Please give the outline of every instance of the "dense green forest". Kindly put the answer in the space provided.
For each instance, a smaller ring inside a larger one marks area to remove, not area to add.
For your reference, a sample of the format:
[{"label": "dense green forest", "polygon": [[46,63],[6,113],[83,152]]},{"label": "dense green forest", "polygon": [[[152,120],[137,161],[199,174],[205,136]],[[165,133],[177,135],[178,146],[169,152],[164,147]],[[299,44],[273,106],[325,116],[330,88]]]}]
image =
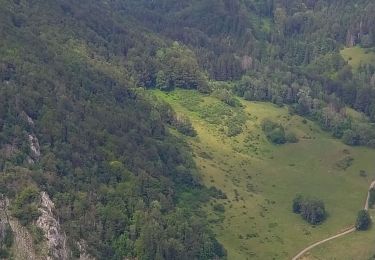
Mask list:
[{"label": "dense green forest", "polygon": [[[86,240],[90,254],[99,259],[213,259],[226,257],[226,251],[215,238],[200,207],[201,203],[224,196],[220,190],[203,186],[189,148],[182,139],[171,133],[175,130],[194,137],[195,131],[187,119],[178,117],[169,105],[154,99],[145,89],[158,88],[167,91],[177,87],[198,90],[203,93],[219,92],[221,98],[236,106],[234,94],[249,100],[269,101],[281,106],[288,105],[291,112],[311,118],[347,144],[375,147],[375,131],[371,122],[375,122],[375,64],[361,64],[357,67],[351,67],[339,52],[345,47],[361,46],[371,56],[375,51],[375,3],[370,0],[331,1],[317,0],[161,0],[157,1],[139,0],[48,0],[42,1],[0,0],[0,192],[15,201],[12,211],[29,228],[38,216],[35,201],[40,191],[46,191],[55,203],[58,216],[67,235],[72,257],[80,257],[76,241]],[[348,106],[365,114],[369,120],[358,122],[347,113]]]}]

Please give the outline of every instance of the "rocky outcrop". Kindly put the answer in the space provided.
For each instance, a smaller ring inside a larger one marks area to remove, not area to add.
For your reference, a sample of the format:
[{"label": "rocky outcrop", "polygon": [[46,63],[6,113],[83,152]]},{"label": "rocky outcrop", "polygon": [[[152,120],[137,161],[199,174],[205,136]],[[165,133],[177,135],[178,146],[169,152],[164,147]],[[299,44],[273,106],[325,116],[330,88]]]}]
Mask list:
[{"label": "rocky outcrop", "polygon": [[[0,240],[3,236],[7,226],[10,226],[14,237],[13,246],[13,258],[23,260],[23,259],[34,260],[64,260],[69,259],[70,252],[67,247],[66,236],[62,230],[59,223],[54,214],[55,207],[47,193],[41,191],[40,198],[40,205],[38,208],[41,214],[35,224],[38,227],[43,231],[45,239],[41,244],[35,245],[34,240],[28,229],[20,224],[18,220],[11,215],[9,211],[9,200],[0,196]],[[82,258],[85,259],[90,260],[93,258]]]},{"label": "rocky outcrop", "polygon": [[34,126],[34,122],[32,118],[23,111],[21,114],[21,118],[23,118],[23,120],[29,124],[29,126],[33,127]]},{"label": "rocky outcrop", "polygon": [[0,197],[0,225],[1,233],[5,232],[4,231],[3,226],[4,228],[8,225],[10,226],[13,233],[14,240],[13,243],[13,258],[16,259],[40,260],[42,258],[37,256],[33,243],[33,239],[26,227],[22,226],[17,219],[13,218],[10,214],[8,209],[9,205],[9,199],[2,197]]},{"label": "rocky outcrop", "polygon": [[36,223],[36,225],[44,231],[47,246],[49,251],[49,256],[46,258],[49,260],[55,259],[62,260],[68,259],[68,255],[69,255],[67,246],[66,237],[60,226],[59,222],[54,214],[54,210],[55,208],[54,204],[46,192],[41,192],[41,203],[39,209],[41,214]]},{"label": "rocky outcrop", "polygon": [[87,251],[87,245],[86,241],[82,240],[78,242],[77,241],[78,250],[79,248],[80,255],[79,259],[82,260],[95,260],[95,258],[90,255]]},{"label": "rocky outcrop", "polygon": [[30,145],[31,154],[30,155],[32,159],[37,160],[39,159],[41,154],[40,149],[39,142],[37,138],[34,134],[29,134],[28,137]]}]

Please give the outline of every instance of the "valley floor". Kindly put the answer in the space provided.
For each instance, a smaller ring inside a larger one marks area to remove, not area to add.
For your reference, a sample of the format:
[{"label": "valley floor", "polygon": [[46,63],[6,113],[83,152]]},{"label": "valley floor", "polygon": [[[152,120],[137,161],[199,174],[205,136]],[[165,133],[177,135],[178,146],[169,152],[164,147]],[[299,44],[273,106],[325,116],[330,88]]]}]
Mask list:
[{"label": "valley floor", "polygon": [[[229,199],[216,201],[206,206],[212,228],[228,251],[229,259],[290,259],[301,250],[314,242],[338,233],[354,223],[358,210],[362,208],[367,195],[366,191],[375,174],[375,150],[360,147],[356,148],[347,146],[322,131],[315,123],[297,116],[291,116],[286,108],[281,108],[269,103],[249,102],[242,100],[243,109],[233,108],[210,96],[204,96],[195,91],[178,90],[167,93],[157,91],[153,93],[173,106],[177,113],[189,117],[198,133],[196,138],[186,138],[194,153],[196,162],[203,176],[204,183],[208,186],[214,186],[225,192]],[[368,259],[375,251],[375,238],[374,229],[367,232],[357,232],[342,238],[335,240],[316,248],[308,255],[308,259],[359,259]],[[322,225],[312,226],[303,221],[300,216],[292,213],[291,204],[294,197],[298,193],[322,199],[329,214],[328,218]],[[296,133],[300,141],[296,143],[277,146],[269,143],[262,132],[260,124],[266,117],[283,124],[286,129]],[[236,124],[240,121],[245,122],[242,127],[243,132],[231,138],[226,133],[230,123]],[[222,204],[225,209],[224,213],[215,209],[215,204]]]}]

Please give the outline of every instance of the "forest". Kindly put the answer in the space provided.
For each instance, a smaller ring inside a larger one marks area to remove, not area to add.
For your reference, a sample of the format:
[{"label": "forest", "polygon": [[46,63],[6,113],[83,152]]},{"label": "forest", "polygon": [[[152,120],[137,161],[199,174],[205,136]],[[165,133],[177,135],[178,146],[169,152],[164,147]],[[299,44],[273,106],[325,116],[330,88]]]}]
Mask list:
[{"label": "forest", "polygon": [[[55,203],[57,217],[67,235],[71,258],[79,258],[80,252],[77,241],[86,240],[89,254],[98,259],[226,259],[228,253],[210,228],[202,205],[213,199],[222,200],[226,195],[219,189],[203,185],[190,148],[177,132],[193,137],[197,135],[188,118],[178,116],[171,106],[149,95],[150,88],[168,91],[178,88],[197,90],[205,95],[213,94],[232,107],[240,106],[237,96],[249,101],[265,101],[288,107],[289,113],[299,115],[318,123],[322,129],[351,146],[375,147],[375,62],[351,64],[352,57],[345,59],[341,53],[344,48],[361,48],[368,56],[375,55],[375,3],[370,0],[185,0],[111,0],[50,0],[46,1],[0,0],[0,193],[12,200],[11,213],[38,239],[38,231],[33,226],[38,217],[38,193],[46,191]],[[286,138],[283,127],[268,121],[268,138],[276,143],[299,142],[292,132]],[[8,249],[10,243],[1,243],[0,256],[6,259],[11,254]],[[367,120],[357,120],[348,110],[354,110],[364,115]],[[233,126],[231,135],[237,135]]]}]

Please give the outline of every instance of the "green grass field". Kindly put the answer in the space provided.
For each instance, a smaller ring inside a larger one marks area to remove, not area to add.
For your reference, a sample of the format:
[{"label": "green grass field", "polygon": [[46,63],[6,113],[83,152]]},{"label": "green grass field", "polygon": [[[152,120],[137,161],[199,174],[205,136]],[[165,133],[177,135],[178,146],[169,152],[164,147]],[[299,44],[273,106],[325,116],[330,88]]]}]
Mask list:
[{"label": "green grass field", "polygon": [[[370,230],[365,232],[356,232],[344,237],[331,241],[316,248],[311,251],[304,259],[307,260],[356,260],[360,259],[369,260],[373,258],[369,258],[375,255],[375,227]],[[371,210],[371,213],[374,219],[375,214],[374,210]]]},{"label": "green grass field", "polygon": [[361,63],[364,64],[375,64],[375,53],[374,51],[356,46],[357,47],[348,48],[344,48],[341,52],[342,57],[353,67],[351,68],[357,69]]},{"label": "green grass field", "polygon": [[[195,91],[177,90],[169,93],[153,91],[156,96],[172,105],[176,112],[189,117],[198,133],[196,138],[186,138],[193,150],[196,162],[201,172],[205,185],[218,187],[226,193],[229,199],[216,201],[206,206],[212,228],[228,251],[229,259],[289,259],[302,249],[311,243],[327,237],[353,224],[358,210],[362,208],[366,197],[366,192],[375,172],[375,150],[348,147],[321,130],[315,123],[297,116],[290,116],[286,108],[281,108],[269,103],[248,102],[241,99],[244,108],[233,108],[210,96],[204,96]],[[329,215],[328,219],[321,225],[314,227],[302,220],[300,216],[292,213],[290,204],[297,193],[318,197],[324,201]],[[358,245],[367,258],[375,252],[374,241],[375,236],[369,236],[370,232],[353,234],[353,238],[342,238],[343,244],[335,241],[313,252],[312,259],[324,259],[324,250],[333,255],[338,247],[344,255],[344,251],[353,252],[352,244]],[[299,143],[276,146],[269,143],[261,130],[260,123],[266,117],[283,124],[286,129],[295,132],[300,139]],[[226,134],[231,122],[242,127],[243,133],[231,138]],[[224,204],[225,209],[224,213],[213,210],[213,204]],[[341,165],[347,158],[353,158],[352,164],[345,169]]]}]

